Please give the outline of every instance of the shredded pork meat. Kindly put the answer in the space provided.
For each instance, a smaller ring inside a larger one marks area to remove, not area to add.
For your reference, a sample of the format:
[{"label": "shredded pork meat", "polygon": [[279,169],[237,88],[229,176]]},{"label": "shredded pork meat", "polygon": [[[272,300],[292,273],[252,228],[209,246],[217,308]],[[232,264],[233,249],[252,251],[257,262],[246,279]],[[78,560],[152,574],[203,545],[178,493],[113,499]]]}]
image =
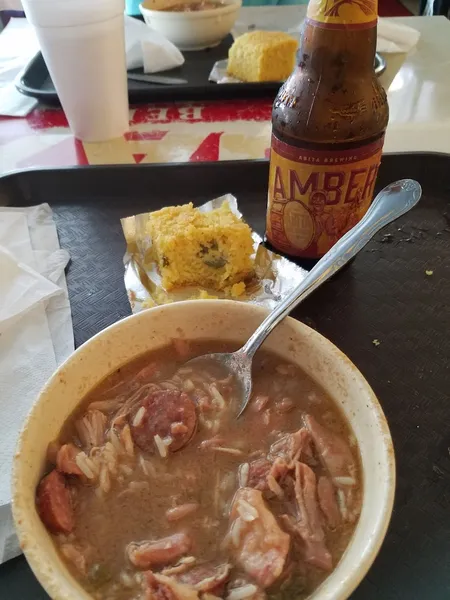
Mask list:
[{"label": "shredded pork meat", "polygon": [[156,565],[165,565],[173,563],[189,551],[192,545],[192,539],[185,533],[177,533],[170,536],[154,541],[145,541],[137,543],[130,543],[126,550],[128,558],[133,565],[140,569],[148,569]]},{"label": "shredded pork meat", "polygon": [[[272,513],[265,503],[261,491],[250,488],[240,488],[234,498],[230,514],[231,530],[231,547],[237,563],[261,588],[266,588],[273,584],[279,577],[283,570],[290,545],[290,536],[282,531]],[[239,534],[233,535],[237,527]],[[248,516],[243,518],[244,511]]]}]

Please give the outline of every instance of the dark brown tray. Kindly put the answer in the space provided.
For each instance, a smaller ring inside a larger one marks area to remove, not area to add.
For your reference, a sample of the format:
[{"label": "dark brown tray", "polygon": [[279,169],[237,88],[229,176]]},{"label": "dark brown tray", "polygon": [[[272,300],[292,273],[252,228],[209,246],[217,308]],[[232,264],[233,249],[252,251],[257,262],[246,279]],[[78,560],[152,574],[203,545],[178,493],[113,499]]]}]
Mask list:
[{"label": "dark brown tray", "polygon": [[[422,183],[424,194],[418,206],[376,236],[347,269],[316,291],[294,314],[329,338],[355,362],[375,390],[388,418],[396,450],[398,481],[395,508],[389,532],[374,566],[353,595],[352,600],[448,600],[450,596],[450,387],[449,353],[450,309],[450,156],[431,154],[408,154],[384,156],[377,188],[399,178],[412,177]],[[125,248],[119,218],[174,203],[193,201],[199,203],[229,191],[236,195],[247,221],[262,234],[264,230],[268,165],[263,161],[159,166],[109,166],[20,172],[0,178],[0,203],[20,206],[49,202],[54,211],[62,247],[69,251],[72,258],[68,271],[68,282],[77,346],[108,325],[130,313],[123,282],[123,256]],[[23,556],[0,566],[0,597],[6,600],[44,600],[48,598],[34,578]]]},{"label": "dark brown tray", "polygon": [[[277,82],[259,83],[235,83],[219,84],[208,81],[209,75],[215,62],[228,58],[228,51],[233,41],[230,34],[219,46],[201,51],[184,52],[185,62],[181,67],[156,74],[185,79],[188,83],[180,85],[159,85],[128,80],[128,88],[129,102],[133,104],[145,102],[166,101],[183,101],[236,99],[260,97],[275,98],[281,84]],[[33,97],[48,105],[60,105],[59,99],[42,55],[40,51],[30,62],[16,81],[16,88],[25,95]],[[383,58],[377,54],[375,62],[375,69],[378,75],[385,71],[386,64]],[[130,73],[143,74],[142,68],[130,71]]]},{"label": "dark brown tray", "polygon": [[[218,84],[207,80],[215,62],[227,58],[229,48],[233,42],[231,34],[217,47],[201,51],[184,52],[185,62],[181,67],[157,74],[186,79],[188,83],[180,85],[161,85],[128,80],[129,103],[136,103],[162,101],[186,101],[260,97],[274,98],[280,87],[280,83],[242,83]],[[16,88],[23,94],[34,97],[48,105],[59,105],[59,99],[42,55],[39,51],[16,81]],[[143,74],[142,68],[129,72]]]}]

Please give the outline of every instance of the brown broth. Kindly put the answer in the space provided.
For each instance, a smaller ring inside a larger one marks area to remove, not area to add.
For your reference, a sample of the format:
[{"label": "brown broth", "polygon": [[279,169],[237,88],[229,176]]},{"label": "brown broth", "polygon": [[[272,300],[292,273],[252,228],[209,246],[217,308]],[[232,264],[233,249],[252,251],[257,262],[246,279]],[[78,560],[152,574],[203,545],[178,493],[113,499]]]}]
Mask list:
[{"label": "brown broth", "polygon": [[213,2],[206,0],[200,0],[198,1],[183,3],[176,4],[169,7],[162,9],[166,12],[199,12],[199,11],[216,9],[225,6],[225,2]]},{"label": "brown broth", "polygon": [[[359,456],[346,420],[331,400],[318,385],[296,367],[285,362],[274,354],[262,351],[255,358],[253,399],[242,418],[235,420],[237,403],[233,383],[228,381],[217,385],[226,402],[225,409],[203,413],[209,417],[199,424],[193,437],[185,447],[164,458],[156,454],[143,453],[135,445],[135,455],[126,457],[111,482],[111,490],[101,494],[98,484],[88,485],[72,475],[68,478],[74,501],[76,526],[71,535],[54,535],[56,546],[67,548],[74,545],[86,556],[85,574],[81,574],[69,555],[67,562],[75,577],[99,600],[123,600],[143,598],[139,572],[125,558],[125,548],[131,542],[154,540],[187,529],[195,542],[190,553],[200,562],[214,559],[229,560],[229,554],[222,544],[229,527],[229,506],[238,487],[238,466],[256,457],[267,454],[271,445],[283,433],[294,432],[303,426],[302,415],[309,413],[330,430],[349,440],[357,467],[357,504],[362,498]],[[119,369],[88,394],[64,425],[58,444],[70,442],[83,447],[75,423],[92,403],[118,398],[122,403],[140,387],[132,383],[143,368],[152,363],[163,366],[154,380],[158,384],[169,381],[188,356],[179,357],[172,346],[141,357]],[[270,597],[279,600],[294,595],[296,599],[306,598],[328,574],[296,559],[292,583],[277,583],[266,591]],[[334,531],[327,530],[326,539],[335,567],[354,532],[355,523],[345,523]],[[188,358],[213,351],[231,351],[238,346],[202,340],[189,345]],[[198,503],[198,510],[180,521],[167,522],[166,510],[185,503]],[[213,450],[198,449],[201,442],[215,435],[223,439],[222,446],[237,451],[239,455]],[[276,517],[286,511],[280,502],[272,499],[268,504]],[[185,389],[199,385],[193,373],[182,376]],[[268,404],[259,412],[255,411],[254,400],[269,395]],[[226,380],[227,373],[209,371],[211,379]],[[313,470],[317,477],[325,473],[324,467],[319,461]],[[238,567],[232,570],[232,580],[245,575]],[[277,412],[276,405],[286,408],[292,400],[293,408],[288,412]],[[146,473],[138,456],[142,454]]]}]

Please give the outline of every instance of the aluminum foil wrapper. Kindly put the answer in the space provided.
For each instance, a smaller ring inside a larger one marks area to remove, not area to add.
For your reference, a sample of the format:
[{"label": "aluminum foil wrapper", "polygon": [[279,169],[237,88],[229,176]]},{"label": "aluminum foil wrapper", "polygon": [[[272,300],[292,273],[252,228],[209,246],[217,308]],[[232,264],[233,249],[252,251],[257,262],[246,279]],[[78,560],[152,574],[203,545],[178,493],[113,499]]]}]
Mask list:
[{"label": "aluminum foil wrapper", "polygon": [[[125,271],[124,280],[132,312],[136,313],[150,307],[188,299],[221,298],[230,298],[230,296],[209,288],[189,287],[168,291],[163,288],[156,263],[147,261],[152,242],[146,227],[150,212],[122,219],[121,223],[127,244],[127,249],[124,259]],[[262,245],[262,238],[253,231],[255,270],[255,277],[246,283],[246,292],[233,300],[249,302],[272,309],[303,280],[308,272],[289,260],[270,251]],[[199,207],[201,211],[207,212],[219,207],[223,202],[227,202],[235,215],[242,220],[236,197],[228,194],[210,201]]]},{"label": "aluminum foil wrapper", "polygon": [[227,70],[228,60],[224,59],[215,63],[209,75],[208,80],[219,84],[226,83],[244,83],[240,80],[232,77],[227,74]]}]

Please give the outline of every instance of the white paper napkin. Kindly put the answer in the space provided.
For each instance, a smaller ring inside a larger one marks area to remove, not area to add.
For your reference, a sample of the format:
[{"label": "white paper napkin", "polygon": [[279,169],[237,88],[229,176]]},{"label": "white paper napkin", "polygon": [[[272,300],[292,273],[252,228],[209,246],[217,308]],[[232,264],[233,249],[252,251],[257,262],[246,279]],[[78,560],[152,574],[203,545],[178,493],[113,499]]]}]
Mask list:
[{"label": "white paper napkin", "polygon": [[157,31],[151,29],[143,22],[131,17],[125,16],[125,37],[127,64],[127,69],[132,69],[143,67],[145,73],[154,73],[171,69],[179,66],[183,64],[185,59],[178,48]]},{"label": "white paper napkin", "polygon": [[[255,30],[284,31],[299,39],[301,35],[304,19],[300,17],[293,19],[290,12],[285,12],[281,10],[277,12],[277,7],[261,7],[257,14],[253,12],[249,13],[241,12],[238,20],[233,28],[232,34],[235,38],[249,31]],[[407,52],[417,45],[421,34],[416,30],[408,26],[397,23],[391,19],[384,19],[382,18],[378,20],[377,40],[377,52],[390,53]]]},{"label": "white paper napkin", "polygon": [[420,32],[408,26],[384,19],[379,19],[378,23],[377,48],[377,52],[388,53],[403,53],[408,52],[417,45],[420,38]]},{"label": "white paper napkin", "polygon": [[68,252],[60,249],[57,234],[50,207],[45,204],[27,209],[0,208],[0,403],[2,414],[0,422],[0,562],[4,562],[20,553],[13,527],[10,509],[10,490],[11,464],[17,441],[17,437],[27,413],[42,387],[58,366],[70,355],[74,348],[71,316],[64,271],[69,259]]}]

